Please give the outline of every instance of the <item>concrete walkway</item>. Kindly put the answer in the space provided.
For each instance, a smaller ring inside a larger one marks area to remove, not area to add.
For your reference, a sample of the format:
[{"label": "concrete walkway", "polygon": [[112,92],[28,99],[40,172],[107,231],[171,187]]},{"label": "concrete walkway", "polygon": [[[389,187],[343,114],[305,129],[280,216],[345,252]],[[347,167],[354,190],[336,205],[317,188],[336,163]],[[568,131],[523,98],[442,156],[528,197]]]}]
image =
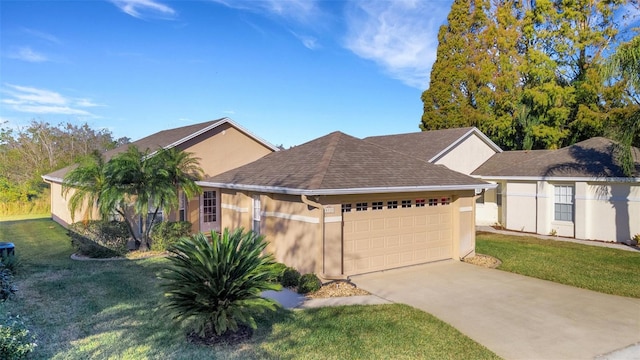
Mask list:
[{"label": "concrete walkway", "polygon": [[479,231],[488,232],[507,235],[536,237],[536,238],[548,240],[568,242],[576,243],[584,245],[600,247],[605,247],[628,251],[635,251],[640,252],[640,246],[632,246],[620,243],[591,240],[582,240],[578,239],[555,236],[542,235],[508,230],[498,230],[488,226],[477,226],[475,230]]},{"label": "concrete walkway", "polygon": [[374,295],[325,298],[317,298],[311,299],[285,288],[280,291],[266,291],[262,293],[263,297],[274,299],[284,307],[291,309],[302,309],[324,307],[331,306],[354,305],[366,305],[387,304],[391,302]]},{"label": "concrete walkway", "polygon": [[[631,353],[640,358],[637,345],[640,341],[640,299],[629,298],[604,294],[497,270],[484,268],[456,261],[446,261],[351,277],[353,282],[359,287],[391,302],[404,303],[425,311],[448,323],[505,359],[562,359],[625,358]],[[623,357],[615,356],[617,349]]]}]

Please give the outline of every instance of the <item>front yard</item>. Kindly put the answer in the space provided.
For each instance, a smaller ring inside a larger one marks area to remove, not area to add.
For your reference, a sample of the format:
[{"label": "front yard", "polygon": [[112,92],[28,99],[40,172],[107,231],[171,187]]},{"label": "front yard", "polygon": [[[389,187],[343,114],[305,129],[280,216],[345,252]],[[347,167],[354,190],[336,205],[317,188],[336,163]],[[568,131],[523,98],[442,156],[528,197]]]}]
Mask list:
[{"label": "front yard", "polygon": [[38,345],[32,356],[38,359],[76,359],[80,358],[119,359],[222,359],[276,358],[280,359],[415,358],[485,359],[497,358],[493,353],[433,316],[404,305],[358,306],[314,309],[301,311],[282,310],[259,319],[258,329],[250,342],[237,346],[208,347],[187,343],[184,330],[176,327],[158,307],[161,295],[156,276],[168,262],[161,258],[114,261],[73,261],[69,257],[73,251],[64,229],[48,219],[0,222],[0,240],[13,242],[22,265],[16,277],[19,293],[0,307],[0,312],[19,314],[37,336]]},{"label": "front yard", "polygon": [[498,269],[609,294],[631,297],[640,298],[640,252],[592,246],[560,241],[548,240],[525,236],[506,235],[490,233],[478,233],[476,240],[476,252],[483,254],[490,255],[501,260],[502,264]]}]

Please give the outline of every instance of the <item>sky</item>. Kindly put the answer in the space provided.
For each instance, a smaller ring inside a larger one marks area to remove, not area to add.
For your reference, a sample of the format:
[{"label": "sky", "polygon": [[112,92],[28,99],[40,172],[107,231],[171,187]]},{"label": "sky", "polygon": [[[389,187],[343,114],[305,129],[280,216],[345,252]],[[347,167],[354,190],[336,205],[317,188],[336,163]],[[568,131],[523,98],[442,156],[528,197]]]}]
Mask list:
[{"label": "sky", "polygon": [[337,130],[358,137],[419,131],[422,109],[421,94],[428,87],[430,70],[436,56],[438,27],[445,22],[452,0],[378,1],[253,0],[249,1],[215,0],[190,1],[140,0],[29,1],[0,0],[0,126],[13,128],[26,127],[33,119],[56,125],[62,123],[87,124],[95,129],[107,128],[116,138],[125,136],[135,140],[162,130],[228,117],[270,143],[287,147],[303,143]]}]

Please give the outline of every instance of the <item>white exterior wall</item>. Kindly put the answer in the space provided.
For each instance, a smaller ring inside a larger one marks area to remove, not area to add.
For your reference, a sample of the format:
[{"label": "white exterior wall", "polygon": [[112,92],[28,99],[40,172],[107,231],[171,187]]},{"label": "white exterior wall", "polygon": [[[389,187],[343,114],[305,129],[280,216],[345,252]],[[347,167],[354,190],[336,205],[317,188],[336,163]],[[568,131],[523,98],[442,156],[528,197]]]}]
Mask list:
[{"label": "white exterior wall", "polygon": [[464,174],[469,174],[475,170],[497,152],[493,149],[475,134],[472,134],[440,158],[435,160],[434,163],[447,166],[449,169],[460,172]]},{"label": "white exterior wall", "polygon": [[476,224],[484,226],[491,226],[500,223],[499,214],[499,209],[497,204],[496,195],[496,189],[489,189],[485,190],[484,199],[484,203],[476,203]]},{"label": "white exterior wall", "polygon": [[530,182],[508,182],[502,192],[505,194],[505,201],[506,205],[505,214],[506,220],[504,225],[506,229],[527,232],[536,232],[537,220],[537,213],[536,215],[537,203],[536,195],[537,189],[537,182],[532,181]]},{"label": "white exterior wall", "polygon": [[581,229],[576,231],[576,238],[609,241],[624,242],[630,239],[636,234],[640,234],[640,184],[631,184],[619,183],[606,185],[599,183],[584,183],[584,194],[576,194],[576,198],[584,205],[586,215],[584,225]]}]

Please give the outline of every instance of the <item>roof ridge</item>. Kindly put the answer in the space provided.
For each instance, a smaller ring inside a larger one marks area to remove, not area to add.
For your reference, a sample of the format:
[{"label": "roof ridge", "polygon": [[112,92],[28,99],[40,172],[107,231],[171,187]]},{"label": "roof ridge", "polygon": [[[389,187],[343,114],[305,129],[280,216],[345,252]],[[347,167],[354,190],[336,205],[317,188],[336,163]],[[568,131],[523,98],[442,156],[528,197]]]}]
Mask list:
[{"label": "roof ridge", "polygon": [[330,164],[336,149],[339,141],[342,137],[342,133],[338,132],[334,132],[333,134],[330,134],[331,138],[318,165],[319,170],[313,177],[309,183],[309,188],[314,189],[319,188],[323,181],[327,173]]}]

